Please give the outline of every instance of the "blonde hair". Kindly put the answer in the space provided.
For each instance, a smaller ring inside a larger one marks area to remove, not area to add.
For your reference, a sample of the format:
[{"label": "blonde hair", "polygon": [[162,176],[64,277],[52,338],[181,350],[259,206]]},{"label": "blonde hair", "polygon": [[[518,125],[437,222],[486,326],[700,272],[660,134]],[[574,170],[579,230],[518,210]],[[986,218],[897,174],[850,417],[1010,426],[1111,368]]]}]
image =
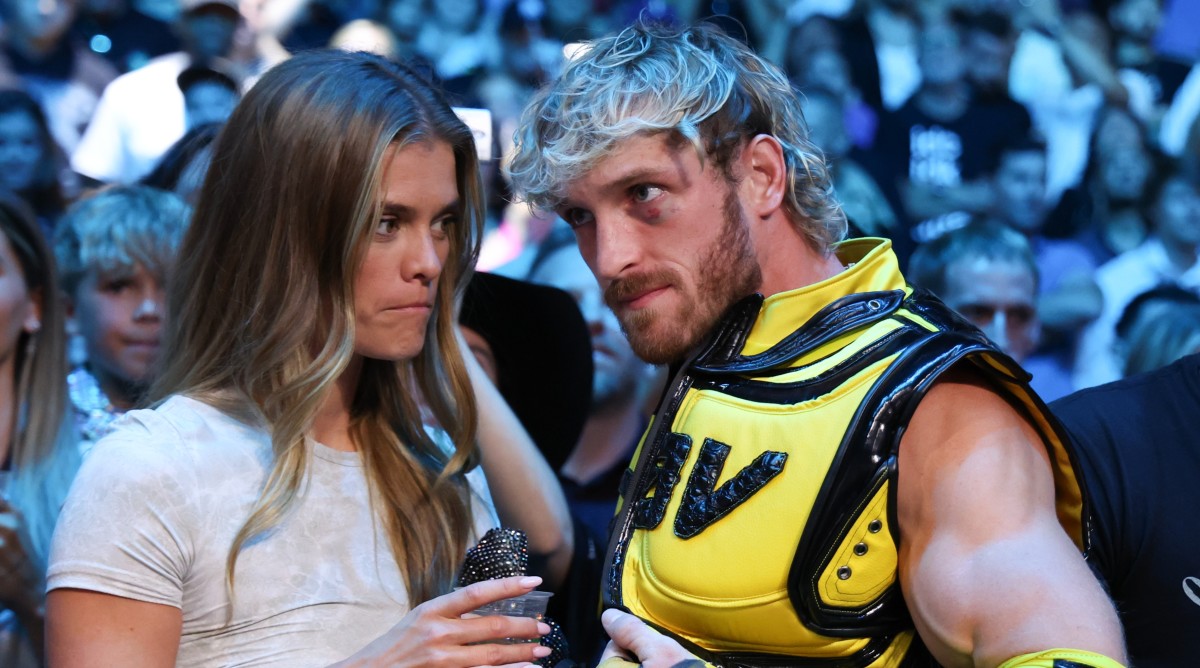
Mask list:
[{"label": "blonde hair", "polygon": [[[163,372],[151,395],[159,401],[172,394],[185,394],[270,430],[275,460],[256,505],[236,537],[227,560],[226,579],[232,596],[236,557],[248,541],[275,526],[297,497],[306,471],[306,434],[324,397],[354,357],[354,281],[379,217],[383,154],[389,146],[425,142],[445,142],[454,153],[462,222],[449,227],[451,248],[441,274],[423,351],[409,363],[365,360],[351,410],[351,433],[361,453],[371,494],[414,605],[449,590],[456,569],[466,550],[471,517],[464,472],[477,464],[474,399],[455,340],[453,314],[478,249],[482,218],[482,199],[473,136],[436,90],[406,67],[370,54],[324,50],[301,53],[270,69],[246,95],[222,130],[169,291]],[[452,439],[455,451],[447,455],[422,428],[421,399]]]},{"label": "blonde hair", "polygon": [[810,142],[799,101],[783,72],[713,25],[701,24],[681,30],[636,23],[617,34],[587,43],[582,55],[569,63],[561,76],[536,94],[523,113],[515,137],[515,151],[507,169],[517,192],[534,207],[551,211],[560,205],[566,187],[607,155],[618,142],[636,135],[666,132],[693,145],[702,162],[708,157],[730,179],[729,163],[748,139],[760,134],[772,135],[783,147],[789,185],[784,205],[798,231],[821,253],[845,236],[848,222],[834,194],[828,168],[819,149]]},{"label": "blonde hair", "polygon": [[20,335],[15,359],[16,417],[11,443],[12,476],[7,493],[9,500],[22,515],[22,541],[39,574],[45,574],[51,537],[60,509],[79,466],[78,440],[68,405],[65,318],[62,302],[57,289],[53,258],[31,213],[19,202],[0,196],[0,225],[19,262],[28,292],[37,295],[41,306],[40,327],[36,333]]},{"label": "blonde hair", "polygon": [[60,282],[66,294],[74,296],[77,287],[88,272],[106,275],[131,273],[138,263],[162,284],[166,284],[168,275],[192,212],[187,203],[174,193],[143,185],[106,187],[73,204],[55,226],[54,249],[60,273]]}]

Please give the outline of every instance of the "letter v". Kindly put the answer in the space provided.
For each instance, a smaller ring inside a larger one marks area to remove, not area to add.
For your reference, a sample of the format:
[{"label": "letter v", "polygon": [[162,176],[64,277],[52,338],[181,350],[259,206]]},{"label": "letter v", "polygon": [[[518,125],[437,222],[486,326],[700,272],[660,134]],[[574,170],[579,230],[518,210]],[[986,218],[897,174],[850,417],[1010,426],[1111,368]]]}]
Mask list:
[{"label": "letter v", "polygon": [[787,453],[771,451],[764,452],[719,488],[714,488],[730,451],[730,446],[706,437],[688,481],[675,520],[674,534],[685,539],[696,536],[711,524],[727,514],[754,494],[781,471],[787,459]]}]

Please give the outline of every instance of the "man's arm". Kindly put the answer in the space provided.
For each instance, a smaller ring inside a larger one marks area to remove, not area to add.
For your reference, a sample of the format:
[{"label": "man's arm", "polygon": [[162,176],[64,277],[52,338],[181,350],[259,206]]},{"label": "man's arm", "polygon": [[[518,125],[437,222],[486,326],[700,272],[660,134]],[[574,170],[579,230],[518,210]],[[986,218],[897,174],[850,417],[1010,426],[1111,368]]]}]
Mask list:
[{"label": "man's arm", "polygon": [[1084,650],[1125,662],[1121,630],[1115,610],[1076,548],[1057,521],[1053,483],[1048,454],[1037,433],[1011,405],[972,375],[954,370],[930,390],[917,409],[900,446],[897,511],[901,538],[899,557],[901,586],[921,637],[937,659],[946,666],[996,666],[1016,656],[1057,648]]}]

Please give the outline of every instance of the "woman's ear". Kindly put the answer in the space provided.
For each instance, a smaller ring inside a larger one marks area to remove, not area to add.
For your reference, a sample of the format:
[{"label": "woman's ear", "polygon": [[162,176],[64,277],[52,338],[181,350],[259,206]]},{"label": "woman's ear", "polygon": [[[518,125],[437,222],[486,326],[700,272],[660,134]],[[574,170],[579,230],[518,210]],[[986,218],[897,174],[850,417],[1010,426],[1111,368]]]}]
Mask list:
[{"label": "woman's ear", "polygon": [[23,330],[28,334],[34,334],[41,330],[43,295],[42,288],[36,288],[30,292],[30,301],[31,307],[22,326]]},{"label": "woman's ear", "polygon": [[742,185],[743,189],[743,206],[756,217],[765,218],[775,213],[783,204],[788,181],[786,160],[784,156],[783,147],[777,139],[771,135],[759,134],[749,139],[742,152],[741,158],[743,173]]}]

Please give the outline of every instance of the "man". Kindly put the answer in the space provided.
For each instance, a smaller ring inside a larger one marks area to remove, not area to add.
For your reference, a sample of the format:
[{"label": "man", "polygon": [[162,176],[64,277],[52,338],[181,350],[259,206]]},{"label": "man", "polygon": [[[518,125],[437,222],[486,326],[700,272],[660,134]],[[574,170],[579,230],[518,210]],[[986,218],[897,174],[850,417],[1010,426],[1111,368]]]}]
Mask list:
[{"label": "man", "polygon": [[978,327],[996,347],[1023,365],[1037,346],[1040,335],[1040,322],[1037,309],[1038,270],[1028,242],[1019,232],[994,222],[978,221],[953,231],[917,248],[911,258],[907,275],[912,284],[934,293],[948,306]]},{"label": "man", "polygon": [[155,58],[140,68],[118,77],[104,90],[91,123],[71,157],[71,165],[75,171],[97,182],[130,184],[147,174],[162,156],[186,131],[186,102],[177,78],[188,68],[197,65],[213,66],[231,53],[236,28],[241,20],[237,0],[183,0],[177,26],[184,50]]},{"label": "man", "polygon": [[1179,529],[1190,520],[1190,510],[1197,506],[1196,480],[1200,473],[1200,451],[1195,446],[1195,417],[1200,407],[1200,355],[1193,354],[1159,369],[1081,391],[1051,404],[1052,411],[1063,423],[1078,447],[1081,470],[1091,496],[1096,499],[1096,530],[1090,562],[1105,579],[1120,606],[1122,622],[1127,632],[1131,664],[1141,667],[1160,668],[1191,665],[1200,651],[1200,639],[1193,631],[1200,622],[1200,562],[1193,532]]},{"label": "man", "polygon": [[630,470],[610,540],[602,583],[610,642],[605,664],[762,666],[822,662],[875,667],[927,660],[923,644],[942,665],[1048,666],[1058,660],[1111,667],[1124,657],[1116,614],[1082,559],[1086,514],[1062,439],[1024,383],[1025,375],[942,305],[907,289],[887,242],[865,239],[837,244],[846,226],[819,154],[806,139],[798,102],[782,73],[710,26],[672,32],[638,25],[595,43],[526,109],[510,169],[517,191],[536,207],[555,209],[575,230],[581,251],[639,357],[672,366],[673,375]]}]

